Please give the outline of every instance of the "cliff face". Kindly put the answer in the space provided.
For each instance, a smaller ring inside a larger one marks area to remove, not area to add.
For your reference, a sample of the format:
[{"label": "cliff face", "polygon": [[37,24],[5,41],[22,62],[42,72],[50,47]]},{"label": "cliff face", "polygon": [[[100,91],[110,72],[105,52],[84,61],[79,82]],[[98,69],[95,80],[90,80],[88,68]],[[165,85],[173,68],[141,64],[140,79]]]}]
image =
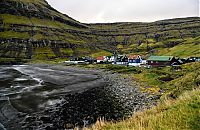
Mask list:
[{"label": "cliff face", "polygon": [[95,53],[108,52],[112,52],[116,51],[120,53],[144,53],[149,52],[154,53],[160,48],[170,48],[183,43],[189,39],[187,38],[193,38],[191,43],[197,44],[199,43],[200,29],[200,18],[188,18],[167,20],[150,23],[124,23],[102,24],[87,24],[81,23],[73,19],[66,15],[60,13],[49,5],[45,0],[0,0],[0,57],[9,58],[20,58],[24,59],[28,58],[35,59],[53,59],[59,57],[80,56],[87,55],[91,55]]},{"label": "cliff face", "polygon": [[0,10],[1,14],[10,14],[18,16],[23,16],[29,18],[36,17],[34,18],[42,19],[46,19],[60,22],[66,24],[71,25],[69,26],[74,26],[82,28],[88,28],[83,24],[82,24],[77,21],[76,21],[68,16],[60,13],[49,5],[48,4],[45,0],[1,0],[1,2],[0,4],[2,8]]},{"label": "cliff face", "polygon": [[61,14],[50,6],[49,6],[47,2],[42,0],[34,0],[30,1],[22,0],[1,0],[0,3],[1,8],[0,9],[0,43],[1,41],[0,49],[1,47],[0,56],[3,57],[11,57],[26,58],[30,58],[39,51],[36,58],[42,58],[42,51],[47,51],[46,53],[52,58],[62,56],[59,49],[62,47],[65,48],[73,48],[75,43],[80,43],[85,42],[73,34],[72,36],[70,32],[71,29],[76,30],[84,30],[88,28],[88,26],[78,22],[66,15]]}]

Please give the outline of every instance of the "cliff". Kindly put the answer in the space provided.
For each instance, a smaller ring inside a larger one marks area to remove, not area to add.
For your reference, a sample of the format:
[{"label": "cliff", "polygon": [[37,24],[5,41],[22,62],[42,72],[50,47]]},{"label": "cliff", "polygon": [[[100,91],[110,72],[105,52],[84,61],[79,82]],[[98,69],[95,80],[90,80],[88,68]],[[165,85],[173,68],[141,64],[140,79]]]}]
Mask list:
[{"label": "cliff", "polygon": [[[199,38],[200,34],[200,18],[196,17],[166,20],[149,23],[113,23],[91,24],[87,24],[79,22],[68,16],[59,12],[52,7],[44,0],[0,0],[0,57],[3,58],[32,59],[36,59],[43,60],[59,58],[67,58],[71,56],[97,56],[103,53],[109,54],[114,52],[123,53],[138,53],[145,55],[152,53],[158,54],[163,52],[162,49],[170,49],[176,46],[179,46],[183,44],[194,44],[195,48],[200,42]],[[198,56],[200,53],[193,50]]]}]

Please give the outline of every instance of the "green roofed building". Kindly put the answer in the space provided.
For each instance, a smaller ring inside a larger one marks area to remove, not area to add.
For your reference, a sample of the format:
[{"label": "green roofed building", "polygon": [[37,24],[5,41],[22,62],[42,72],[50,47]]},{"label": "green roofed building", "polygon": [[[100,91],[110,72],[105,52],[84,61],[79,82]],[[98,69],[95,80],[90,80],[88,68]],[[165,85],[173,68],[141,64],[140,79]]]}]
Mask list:
[{"label": "green roofed building", "polygon": [[171,56],[150,56],[147,60],[148,65],[155,66],[169,66],[176,61],[175,57]]}]

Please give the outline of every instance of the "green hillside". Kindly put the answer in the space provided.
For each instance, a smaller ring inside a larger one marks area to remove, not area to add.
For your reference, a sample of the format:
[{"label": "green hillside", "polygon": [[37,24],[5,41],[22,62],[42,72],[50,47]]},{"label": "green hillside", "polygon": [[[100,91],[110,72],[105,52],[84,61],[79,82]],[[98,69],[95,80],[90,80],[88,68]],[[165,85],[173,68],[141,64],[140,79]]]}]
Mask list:
[{"label": "green hillside", "polygon": [[1,61],[4,58],[43,60],[54,60],[58,58],[62,58],[66,59],[72,56],[96,56],[106,54],[110,54],[114,52],[125,54],[133,53],[136,54],[141,54],[145,56],[153,54],[184,56],[199,56],[200,53],[198,49],[199,47],[200,25],[200,18],[196,17],[165,20],[148,23],[125,23],[115,23],[89,24],[81,23],[64,14],[60,13],[52,7],[44,0],[0,0],[0,53]]},{"label": "green hillside", "polygon": [[142,112],[135,113],[135,115],[129,119],[126,120],[122,122],[115,123],[97,122],[96,125],[89,129],[94,130],[184,130],[199,130],[200,128],[199,122],[200,116],[199,117],[200,111],[199,113],[200,104],[199,99],[200,101],[200,90],[198,89],[199,90],[194,90],[189,92],[185,92],[176,100],[166,100],[160,103],[158,106],[146,111]]},{"label": "green hillside", "polygon": [[[103,23],[89,24],[79,22],[67,15],[60,13],[52,7],[44,0],[0,0],[0,64],[24,62],[47,62],[51,61],[58,62],[61,60],[65,60],[73,56],[89,56],[96,57],[104,55],[112,55],[112,53],[125,54],[139,54],[145,57],[152,55],[171,55],[179,57],[192,57],[190,56],[200,57],[200,17],[181,18],[164,20],[149,23],[135,22],[111,23]],[[151,130],[163,130],[174,129],[179,130],[186,129],[195,130],[200,129],[200,119],[199,115],[200,101],[200,92],[199,88],[200,84],[200,63],[196,63],[183,64],[180,70],[173,70],[173,67],[153,68],[150,69],[146,68],[106,65],[89,65],[83,67],[95,67],[119,73],[138,82],[143,92],[160,96],[161,100],[159,105],[149,110],[143,112],[137,113],[132,117],[124,121],[114,123],[110,122],[98,122],[92,129],[103,129],[110,130],[123,129],[128,130],[132,129]]]},{"label": "green hillside", "polygon": [[[157,105],[149,109],[137,112],[134,113],[130,118],[115,122],[109,121],[109,122],[102,120],[97,121],[96,124],[89,128],[84,129],[87,130],[184,130],[200,130],[200,88],[200,62],[195,62],[182,65],[181,68],[177,71],[172,67],[153,68],[149,69],[145,68],[120,66],[104,65],[99,65],[98,69],[99,68],[122,74],[125,77],[131,78],[134,82],[136,81],[139,85],[142,92],[148,93],[151,95],[156,95],[159,97]],[[93,67],[91,64],[89,67]]]}]

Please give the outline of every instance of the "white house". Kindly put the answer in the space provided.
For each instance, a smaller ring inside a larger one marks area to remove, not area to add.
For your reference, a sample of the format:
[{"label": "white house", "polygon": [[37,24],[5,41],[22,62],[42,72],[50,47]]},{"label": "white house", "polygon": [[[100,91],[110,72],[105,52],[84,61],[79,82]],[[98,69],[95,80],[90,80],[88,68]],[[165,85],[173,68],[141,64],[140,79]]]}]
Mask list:
[{"label": "white house", "polygon": [[128,65],[131,66],[139,66],[144,63],[146,62],[142,60],[141,56],[137,55],[129,55],[128,58]]}]

